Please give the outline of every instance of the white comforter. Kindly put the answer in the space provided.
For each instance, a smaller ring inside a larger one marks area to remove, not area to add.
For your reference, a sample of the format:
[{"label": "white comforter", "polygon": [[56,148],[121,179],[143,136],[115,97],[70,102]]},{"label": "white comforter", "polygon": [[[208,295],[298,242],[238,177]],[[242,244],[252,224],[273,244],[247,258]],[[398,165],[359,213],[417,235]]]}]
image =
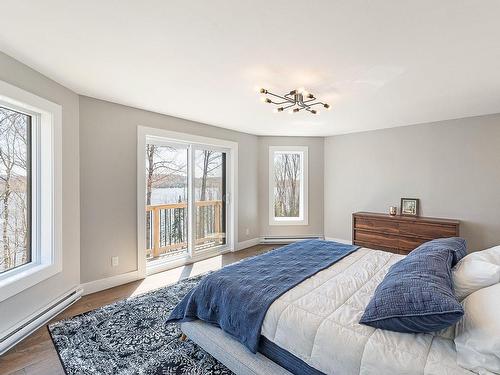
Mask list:
[{"label": "white comforter", "polygon": [[376,329],[360,324],[358,322],[376,287],[382,280],[391,265],[400,260],[403,256],[362,248],[323,271],[306,280],[275,301],[268,310],[262,329],[262,334],[267,338],[304,361],[311,366],[327,374],[344,375],[356,374],[439,375],[472,374],[456,364],[456,353],[453,341],[453,329],[435,334],[405,334]]}]

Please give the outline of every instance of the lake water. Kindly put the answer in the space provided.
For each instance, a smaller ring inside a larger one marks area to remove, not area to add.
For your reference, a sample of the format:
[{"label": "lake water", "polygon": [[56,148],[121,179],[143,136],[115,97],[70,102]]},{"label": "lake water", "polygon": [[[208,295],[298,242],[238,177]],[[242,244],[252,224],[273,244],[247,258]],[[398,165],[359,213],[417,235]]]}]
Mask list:
[{"label": "lake water", "polygon": [[[187,188],[156,188],[152,190],[151,205],[160,204],[176,203],[180,201],[187,201]],[[207,200],[221,200],[220,190],[215,188],[207,188]],[[200,194],[199,189],[196,189],[196,196],[198,200]]]}]

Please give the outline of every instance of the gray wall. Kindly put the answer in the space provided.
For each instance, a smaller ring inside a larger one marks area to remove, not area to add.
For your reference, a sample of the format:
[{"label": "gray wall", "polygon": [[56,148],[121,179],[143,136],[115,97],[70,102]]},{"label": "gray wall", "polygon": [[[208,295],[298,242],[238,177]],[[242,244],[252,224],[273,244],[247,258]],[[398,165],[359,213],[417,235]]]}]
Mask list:
[{"label": "gray wall", "polygon": [[469,118],[325,138],[325,236],[351,240],[351,214],[358,210],[387,212],[390,205],[399,205],[400,197],[415,197],[421,199],[421,215],[461,219],[461,233],[468,241],[470,250],[478,250],[500,243],[500,114]]},{"label": "gray wall", "polygon": [[[137,129],[138,125],[159,128],[234,141],[239,143],[238,241],[242,242],[259,236],[258,218],[257,167],[258,138],[255,136],[141,110],[87,97],[80,97],[80,125],[81,215],[81,282],[83,283],[137,270]],[[118,267],[111,267],[111,256],[119,256],[120,263]]]},{"label": "gray wall", "polygon": [[8,56],[0,52],[0,79],[25,90],[59,104],[62,106],[62,159],[63,239],[63,271],[56,275],[0,303],[0,333],[31,314],[79,284],[80,279],[79,254],[80,239],[79,234],[80,221],[79,216],[79,109],[78,97],[76,94]]},{"label": "gray wall", "polygon": [[[323,235],[323,222],[324,218],[323,211],[323,189],[324,185],[323,174],[323,150],[324,142],[322,137],[259,137],[259,211],[260,233],[263,236],[306,235]],[[269,226],[269,146],[308,146],[308,157],[309,159],[308,180],[309,199],[308,226]]]}]

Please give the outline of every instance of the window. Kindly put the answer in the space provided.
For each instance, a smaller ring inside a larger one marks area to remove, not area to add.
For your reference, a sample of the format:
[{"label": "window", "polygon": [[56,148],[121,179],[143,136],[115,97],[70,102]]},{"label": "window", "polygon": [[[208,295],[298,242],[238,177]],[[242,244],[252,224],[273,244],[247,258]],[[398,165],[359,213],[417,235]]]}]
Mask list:
[{"label": "window", "polygon": [[271,146],[269,150],[269,218],[270,225],[308,225],[308,208],[307,204],[308,200],[308,148],[301,146],[292,147],[286,146]]},{"label": "window", "polygon": [[31,240],[30,236],[31,226],[31,220],[30,216],[31,210],[30,196],[31,188],[31,149],[30,145],[31,131],[31,116],[5,107],[0,106],[0,244],[0,274],[31,262]]},{"label": "window", "polygon": [[62,271],[61,232],[61,106],[8,84],[0,80],[0,302]]}]

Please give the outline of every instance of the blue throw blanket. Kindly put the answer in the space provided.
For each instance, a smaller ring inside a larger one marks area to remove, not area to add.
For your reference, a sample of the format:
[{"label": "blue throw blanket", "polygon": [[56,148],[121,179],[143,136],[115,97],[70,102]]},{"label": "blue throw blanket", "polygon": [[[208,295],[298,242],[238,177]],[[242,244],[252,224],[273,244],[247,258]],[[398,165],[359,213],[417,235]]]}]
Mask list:
[{"label": "blue throw blanket", "polygon": [[176,307],[171,314],[167,322],[176,321],[189,321],[199,319],[217,325],[250,349],[253,353],[257,352],[263,320],[271,304],[282,295],[303,281],[340,260],[358,249],[359,247],[329,241],[311,240],[294,243],[269,252],[225,267],[218,271],[206,276]]}]

